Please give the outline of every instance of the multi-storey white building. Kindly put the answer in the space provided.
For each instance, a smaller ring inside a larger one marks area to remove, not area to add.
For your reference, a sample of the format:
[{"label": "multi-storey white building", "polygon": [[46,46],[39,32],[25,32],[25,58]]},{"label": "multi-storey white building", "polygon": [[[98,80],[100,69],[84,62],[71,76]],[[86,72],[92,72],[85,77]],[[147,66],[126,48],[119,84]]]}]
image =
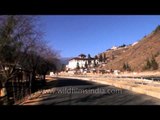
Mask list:
[{"label": "multi-storey white building", "polygon": [[[79,64],[80,69],[81,68],[86,68],[86,63],[88,66],[89,59],[85,57],[87,56],[83,54],[81,54],[77,57],[73,57],[75,58],[70,59],[68,65],[66,65],[67,70],[71,70],[76,69]],[[90,63],[90,66],[93,67],[95,62],[96,63],[99,61],[93,58],[91,58],[90,61],[91,65]]]}]

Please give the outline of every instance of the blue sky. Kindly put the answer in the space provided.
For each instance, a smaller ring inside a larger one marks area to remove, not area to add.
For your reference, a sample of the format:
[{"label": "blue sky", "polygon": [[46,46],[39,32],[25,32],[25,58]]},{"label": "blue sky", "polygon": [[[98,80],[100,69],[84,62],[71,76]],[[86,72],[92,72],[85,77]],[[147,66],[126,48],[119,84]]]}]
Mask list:
[{"label": "blue sky", "polygon": [[58,51],[59,51],[61,57],[73,57],[77,56],[82,53],[86,54],[86,55],[90,54],[92,57],[99,53],[103,52],[113,46],[119,46],[123,44],[130,44],[135,42],[139,40],[151,32],[156,28],[156,26],[160,25],[160,15],[105,15],[43,15],[45,16],[40,16],[40,22],[41,20],[43,30],[45,33],[44,39],[48,41],[49,46]]}]

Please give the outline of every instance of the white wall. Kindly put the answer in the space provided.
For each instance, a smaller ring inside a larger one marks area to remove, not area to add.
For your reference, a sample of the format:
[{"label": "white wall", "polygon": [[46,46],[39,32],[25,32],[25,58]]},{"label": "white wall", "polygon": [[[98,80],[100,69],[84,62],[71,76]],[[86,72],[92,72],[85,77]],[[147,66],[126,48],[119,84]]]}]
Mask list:
[{"label": "white wall", "polygon": [[[72,59],[74,60],[70,60],[67,66],[66,64],[66,67],[70,69],[74,69],[77,68],[77,64],[78,62],[80,67],[85,67],[85,63],[86,61],[88,65],[88,60],[78,60]],[[93,66],[94,65],[94,60],[91,60],[91,66]],[[95,62],[97,63],[98,61],[97,59]]]},{"label": "white wall", "polygon": [[[68,62],[70,63],[66,66],[71,69],[75,69],[77,66],[77,64],[78,62],[80,67],[85,67],[85,62],[88,60],[76,60],[74,59]],[[87,61],[87,63],[88,63],[88,62]]]},{"label": "white wall", "polygon": [[68,68],[73,69],[77,67],[77,61],[73,59],[74,60],[69,61]]}]

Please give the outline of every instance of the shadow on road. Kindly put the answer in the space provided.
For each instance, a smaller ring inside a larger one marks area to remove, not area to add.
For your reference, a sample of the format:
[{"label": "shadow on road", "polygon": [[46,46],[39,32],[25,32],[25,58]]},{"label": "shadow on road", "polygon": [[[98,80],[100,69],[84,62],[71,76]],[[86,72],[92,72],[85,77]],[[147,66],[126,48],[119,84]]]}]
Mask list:
[{"label": "shadow on road", "polygon": [[[58,78],[60,79],[50,81],[46,83],[46,87],[45,85],[44,90],[46,89],[50,89],[54,88],[55,91],[52,93],[47,93],[43,94],[37,99],[31,101],[27,101],[24,105],[149,105],[160,104],[160,100],[146,95],[140,94],[135,93],[127,90],[122,89],[107,85],[100,84],[93,82],[86,81],[82,80],[74,79]],[[99,91],[94,93],[92,92],[88,92],[90,90],[93,91],[99,90]],[[73,89],[72,90],[74,91],[66,92],[69,90]],[[84,91],[88,91],[86,92],[82,92]],[[76,92],[79,91],[81,92]]]},{"label": "shadow on road", "polygon": [[59,79],[47,82],[45,87],[43,88],[48,89],[55,87],[60,87],[75,86],[79,86],[90,85],[94,85],[97,83],[91,82],[90,82],[82,80],[75,79],[61,78],[57,78]]}]

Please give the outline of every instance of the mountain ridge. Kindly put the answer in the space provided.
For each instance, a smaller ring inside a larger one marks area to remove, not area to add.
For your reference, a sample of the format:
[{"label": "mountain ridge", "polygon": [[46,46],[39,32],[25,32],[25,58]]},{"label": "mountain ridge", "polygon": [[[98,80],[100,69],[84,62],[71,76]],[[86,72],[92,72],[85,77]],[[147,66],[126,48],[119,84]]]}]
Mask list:
[{"label": "mountain ridge", "polygon": [[[114,49],[116,50],[111,49],[99,54],[105,54],[106,57],[110,59],[109,60],[103,68],[106,69],[116,69],[123,70],[123,65],[126,63],[131,67],[132,71],[144,71],[144,68],[147,62],[147,60],[152,58],[153,56],[160,67],[160,32],[160,27],[159,25],[156,29],[146,36],[145,36],[135,44],[133,44],[129,46],[122,47],[120,50],[120,48]],[[158,66],[158,70],[160,69]]]}]

